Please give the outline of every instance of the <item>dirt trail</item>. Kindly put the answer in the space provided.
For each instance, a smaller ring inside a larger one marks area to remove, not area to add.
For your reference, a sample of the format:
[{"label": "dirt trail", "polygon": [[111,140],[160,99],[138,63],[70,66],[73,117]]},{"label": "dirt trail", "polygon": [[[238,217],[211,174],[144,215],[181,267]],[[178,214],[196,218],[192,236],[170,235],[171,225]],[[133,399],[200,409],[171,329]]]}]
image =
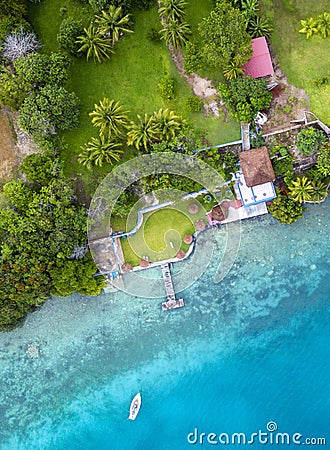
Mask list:
[{"label": "dirt trail", "polygon": [[271,57],[274,69],[274,75],[270,77],[269,83],[277,82],[278,86],[272,91],[273,97],[269,111],[267,112],[268,120],[263,129],[264,133],[265,133],[288,127],[292,125],[291,121],[305,118],[304,117],[304,110],[309,110],[309,100],[305,91],[294,86],[289,83],[286,76],[281,69],[277,57],[270,48]]},{"label": "dirt trail", "polygon": [[18,167],[21,163],[24,157],[32,153],[38,152],[39,150],[28,135],[19,128],[17,124],[18,114],[6,108],[0,109],[0,188],[7,182],[16,177]]},{"label": "dirt trail", "polygon": [[184,69],[184,59],[181,50],[176,50],[171,46],[169,47],[171,54],[172,58],[180,74],[189,84],[192,87],[194,94],[203,100],[204,104],[205,113],[208,115],[212,114],[219,118],[219,107],[223,106],[223,102],[220,98],[219,94],[215,88],[212,84],[212,81],[201,77],[195,73],[188,75],[185,74]]}]

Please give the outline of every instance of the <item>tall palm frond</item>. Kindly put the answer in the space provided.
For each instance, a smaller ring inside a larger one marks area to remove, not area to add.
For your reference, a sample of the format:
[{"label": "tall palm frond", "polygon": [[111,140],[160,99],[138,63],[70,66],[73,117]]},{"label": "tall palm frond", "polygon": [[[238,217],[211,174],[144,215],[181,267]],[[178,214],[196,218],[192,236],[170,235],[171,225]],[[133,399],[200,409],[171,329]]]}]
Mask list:
[{"label": "tall palm frond", "polygon": [[330,13],[328,12],[324,12],[317,17],[317,25],[316,25],[318,30],[321,34],[323,38],[325,38],[330,35]]},{"label": "tall palm frond", "polygon": [[167,45],[171,45],[175,48],[180,48],[185,46],[188,41],[188,37],[191,33],[190,27],[187,22],[179,22],[178,20],[174,20],[168,23],[163,23],[164,28],[159,32],[161,35],[161,39],[164,39]]},{"label": "tall palm frond", "polygon": [[108,11],[102,11],[100,16],[96,15],[96,23],[98,24],[100,32],[109,37],[113,46],[119,39],[121,34],[128,33],[133,33],[130,23],[130,14],[123,16],[121,7],[115,7],[114,5],[110,5]]},{"label": "tall palm frond", "polygon": [[91,24],[88,29],[84,28],[84,35],[78,37],[76,41],[80,46],[78,52],[86,53],[88,61],[91,57],[101,63],[104,59],[109,59],[111,54],[114,53],[112,46],[108,39],[96,28]]},{"label": "tall palm frond", "polygon": [[316,202],[320,202],[324,200],[327,197],[328,193],[327,185],[324,183],[320,181],[316,181],[313,185],[313,190],[311,194],[312,200],[312,201]]},{"label": "tall palm frond", "polygon": [[312,195],[314,188],[312,183],[308,178],[304,176],[305,177],[299,177],[295,180],[292,180],[289,186],[288,185],[289,193],[290,197],[291,197],[296,201],[301,203],[312,200]]},{"label": "tall palm frond", "polygon": [[253,18],[254,18],[258,16],[258,14],[259,8],[257,0],[242,0],[241,5],[242,13],[245,19],[246,26]]},{"label": "tall palm frond", "polygon": [[138,123],[131,122],[129,130],[127,134],[127,144],[135,147],[139,150],[143,146],[146,151],[148,151],[148,146],[155,141],[158,140],[159,132],[159,126],[155,122],[153,116],[149,117],[146,113],[143,117],[137,115],[138,119]]},{"label": "tall palm frond", "polygon": [[100,136],[99,138],[92,138],[91,141],[86,144],[82,147],[83,151],[78,157],[78,162],[84,165],[89,169],[94,165],[99,165],[97,166],[102,167],[104,161],[112,164],[119,161],[123,152],[121,143],[113,141],[107,141],[104,137]]},{"label": "tall palm frond", "polygon": [[309,39],[311,36],[319,31],[317,25],[317,20],[312,17],[309,18],[305,20],[301,20],[300,22],[302,26],[303,27],[299,30],[299,34],[300,33],[306,34],[306,38]]},{"label": "tall palm frond", "polygon": [[186,121],[175,113],[175,112],[168,109],[162,109],[162,108],[153,114],[154,121],[157,126],[159,130],[160,136],[160,140],[169,140],[176,135],[177,132],[181,130],[186,123]]},{"label": "tall palm frond", "polygon": [[166,0],[162,1],[162,6],[158,9],[160,17],[164,19],[166,22],[170,22],[174,20],[179,20],[177,21],[182,22],[184,20],[185,16],[185,8],[188,4],[183,0]]},{"label": "tall palm frond", "polygon": [[122,129],[127,127],[128,122],[127,115],[128,111],[124,111],[123,107],[118,101],[110,100],[108,98],[104,98],[100,103],[94,105],[95,110],[88,114],[91,116],[93,125],[99,128],[100,135],[106,138],[110,141],[112,135],[118,136],[122,133]]},{"label": "tall palm frond", "polygon": [[249,22],[248,27],[248,31],[253,38],[264,36],[269,37],[272,31],[272,28],[268,20],[268,19],[261,17],[257,16]]},{"label": "tall palm frond", "polygon": [[229,63],[225,65],[223,69],[223,73],[224,77],[228,80],[232,80],[244,75],[244,72],[242,68],[241,69],[242,64],[236,59],[238,58],[233,58]]}]

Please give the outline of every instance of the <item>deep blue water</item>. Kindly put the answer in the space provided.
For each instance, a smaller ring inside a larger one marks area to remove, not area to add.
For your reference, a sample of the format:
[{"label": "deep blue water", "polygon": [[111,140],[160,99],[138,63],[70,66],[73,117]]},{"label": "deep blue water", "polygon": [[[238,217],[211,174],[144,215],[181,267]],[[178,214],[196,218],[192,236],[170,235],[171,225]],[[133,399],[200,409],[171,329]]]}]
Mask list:
[{"label": "deep blue water", "polygon": [[[245,433],[247,437],[259,430],[266,432],[266,423],[275,422],[279,430],[267,433],[275,437],[278,432],[303,435],[300,440],[303,444],[306,438],[327,438],[327,445],[312,446],[318,448],[330,448],[330,310],[328,221],[330,206],[330,202],[309,208],[304,219],[291,227],[283,227],[269,216],[243,224],[242,242],[236,262],[229,274],[220,284],[214,284],[212,267],[192,286],[182,293],[187,303],[184,309],[165,315],[159,311],[157,300],[137,299],[122,293],[105,295],[95,300],[74,296],[69,299],[52,299],[38,312],[32,315],[21,329],[1,335],[1,422],[0,449],[107,450],[211,448],[215,447],[240,448],[232,445],[202,443],[188,444],[188,433],[214,433],[218,438],[220,434]],[[134,423],[126,420],[131,397],[142,388],[143,405],[137,419]],[[29,344],[36,342],[40,351],[38,357],[32,359],[26,352]],[[256,442],[250,447],[258,449],[284,446]]]}]

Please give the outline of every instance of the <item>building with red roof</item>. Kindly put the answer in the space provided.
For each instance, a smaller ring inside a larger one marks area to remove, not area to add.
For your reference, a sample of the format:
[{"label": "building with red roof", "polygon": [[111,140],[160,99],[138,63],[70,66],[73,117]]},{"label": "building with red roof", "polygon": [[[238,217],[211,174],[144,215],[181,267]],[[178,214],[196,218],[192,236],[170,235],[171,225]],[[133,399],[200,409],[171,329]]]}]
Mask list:
[{"label": "building with red roof", "polygon": [[258,38],[252,39],[252,44],[253,54],[251,58],[242,68],[244,71],[245,77],[249,75],[253,78],[258,78],[270,75],[272,75],[274,72],[269,50],[267,42],[264,36]]}]

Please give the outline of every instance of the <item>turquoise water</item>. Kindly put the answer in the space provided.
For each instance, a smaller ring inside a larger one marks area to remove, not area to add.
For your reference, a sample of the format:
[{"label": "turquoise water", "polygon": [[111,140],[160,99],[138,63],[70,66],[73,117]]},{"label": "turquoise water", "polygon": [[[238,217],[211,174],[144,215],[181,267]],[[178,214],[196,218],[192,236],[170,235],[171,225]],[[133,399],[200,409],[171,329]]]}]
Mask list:
[{"label": "turquoise water", "polygon": [[[234,265],[226,278],[219,285],[213,282],[217,265],[216,256],[205,274],[182,294],[186,302],[185,308],[167,313],[160,312],[160,300],[135,298],[121,292],[104,294],[96,299],[76,296],[66,299],[52,298],[41,310],[30,315],[24,326],[13,332],[0,335],[0,410],[1,414],[0,449],[107,450],[213,448],[212,444],[189,444],[186,437],[197,428],[199,433],[247,433],[266,431],[267,422],[276,422],[279,432],[300,433],[302,442],[306,437],[325,437],[329,447],[330,437],[330,365],[329,344],[330,340],[329,233],[330,201],[309,208],[304,219],[291,226],[280,225],[269,215],[242,223],[242,238],[239,252]],[[142,388],[143,405],[136,422],[126,421],[131,397]],[[224,231],[216,235],[218,254],[223,251]],[[252,447],[259,449],[271,447],[256,442]],[[31,344],[36,344],[38,352],[31,356]],[[225,445],[232,449],[240,446]]]}]

